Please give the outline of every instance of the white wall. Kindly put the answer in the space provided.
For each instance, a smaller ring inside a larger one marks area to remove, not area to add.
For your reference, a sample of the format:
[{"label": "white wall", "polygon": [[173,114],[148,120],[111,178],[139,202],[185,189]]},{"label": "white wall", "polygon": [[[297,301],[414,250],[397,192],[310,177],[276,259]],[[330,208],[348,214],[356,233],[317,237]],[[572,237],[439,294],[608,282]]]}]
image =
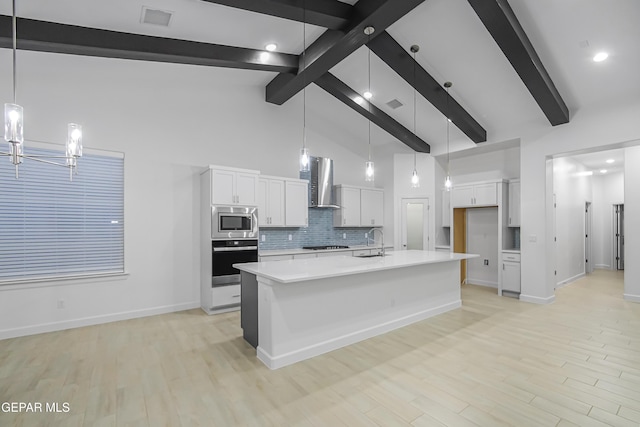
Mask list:
[{"label": "white wall", "polygon": [[556,197],[556,243],[555,268],[557,272],[556,281],[558,285],[566,284],[585,274],[585,202],[592,202],[592,176],[585,176],[581,174],[587,170],[585,166],[571,158],[566,157],[553,160],[553,186]]},{"label": "white wall", "polygon": [[[637,117],[640,117],[640,102],[636,100],[633,104],[613,106],[609,105],[593,110],[582,110],[575,112],[570,123],[554,127],[545,127],[536,131],[524,132],[521,141],[521,179],[522,201],[521,253],[522,287],[521,300],[539,303],[548,303],[554,301],[554,289],[555,279],[553,273],[554,258],[553,237],[553,175],[552,166],[546,162],[550,156],[590,149],[609,149],[640,142],[640,129],[637,125]],[[637,192],[633,193],[627,176],[625,176],[625,205],[627,217],[639,217],[640,206],[633,202],[629,211],[630,198],[637,200],[640,196]],[[640,296],[640,272],[627,270],[625,273],[626,293]],[[637,169],[639,162],[625,162],[625,170]],[[627,227],[627,239],[632,239],[630,231]]]},{"label": "white wall", "polygon": [[615,269],[613,246],[614,246],[613,221],[613,204],[624,204],[624,176],[623,172],[618,172],[592,177],[593,190],[593,255],[596,268],[611,269]]},{"label": "white wall", "polygon": [[[479,258],[475,258],[467,260],[467,283],[483,285],[498,288],[498,272],[498,207],[490,207],[488,208],[475,208],[466,210],[466,253],[480,254]],[[484,265],[484,260],[488,260],[488,265]]]},{"label": "white wall", "polygon": [[479,181],[502,179],[511,179],[520,177],[520,147],[516,147],[507,149],[451,159],[449,168],[454,186],[461,184]]},{"label": "white wall", "polygon": [[[199,173],[208,163],[256,169],[271,175],[297,177],[302,130],[301,95],[280,107],[264,102],[264,86],[275,74],[240,70],[85,57],[20,51],[18,55],[18,101],[25,109],[25,139],[63,143],[66,133],[66,123],[72,121],[83,124],[85,147],[125,152],[125,265],[128,276],[110,280],[80,280],[24,286],[0,286],[0,338],[190,308],[199,306]],[[358,155],[325,136],[327,130],[314,128],[314,117],[309,117],[307,145],[313,155],[332,157],[335,161],[335,183],[365,184],[361,181],[367,147]],[[0,99],[11,100],[10,67],[0,67]],[[10,51],[0,49],[0,64],[10,64]],[[307,94],[307,103],[312,103],[318,89],[311,87]],[[58,299],[65,299],[65,309],[56,309]],[[255,84],[257,75],[264,83]]]},{"label": "white wall", "polygon": [[625,299],[636,302],[640,302],[640,264],[636,261],[640,259],[640,193],[638,190],[637,184],[640,180],[640,146],[625,149],[625,171],[624,175],[625,197],[625,257],[628,262],[625,263],[624,295]]}]

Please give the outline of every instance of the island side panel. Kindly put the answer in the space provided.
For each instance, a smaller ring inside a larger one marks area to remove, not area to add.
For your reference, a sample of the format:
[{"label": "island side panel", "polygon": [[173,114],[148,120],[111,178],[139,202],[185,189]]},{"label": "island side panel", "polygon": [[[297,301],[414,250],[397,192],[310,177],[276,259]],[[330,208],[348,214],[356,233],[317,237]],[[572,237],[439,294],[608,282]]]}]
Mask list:
[{"label": "island side panel", "polygon": [[253,274],[242,271],[241,274],[241,326],[243,330],[243,338],[256,349],[258,342],[258,283],[255,275]]},{"label": "island side panel", "polygon": [[282,367],[395,329],[456,308],[461,306],[459,281],[460,277],[459,260],[403,268],[285,284],[258,277],[259,301],[259,330],[258,357],[271,369]]}]

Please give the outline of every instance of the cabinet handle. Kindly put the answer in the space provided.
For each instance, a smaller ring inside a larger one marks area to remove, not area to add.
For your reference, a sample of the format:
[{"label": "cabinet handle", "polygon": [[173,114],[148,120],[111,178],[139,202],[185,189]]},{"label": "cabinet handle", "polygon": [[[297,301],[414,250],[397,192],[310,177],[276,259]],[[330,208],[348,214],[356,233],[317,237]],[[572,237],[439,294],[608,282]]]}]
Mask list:
[{"label": "cabinet handle", "polygon": [[503,270],[505,270],[505,265],[503,262]]},{"label": "cabinet handle", "polygon": [[511,226],[512,221],[511,217],[510,219],[509,217],[509,223]]}]

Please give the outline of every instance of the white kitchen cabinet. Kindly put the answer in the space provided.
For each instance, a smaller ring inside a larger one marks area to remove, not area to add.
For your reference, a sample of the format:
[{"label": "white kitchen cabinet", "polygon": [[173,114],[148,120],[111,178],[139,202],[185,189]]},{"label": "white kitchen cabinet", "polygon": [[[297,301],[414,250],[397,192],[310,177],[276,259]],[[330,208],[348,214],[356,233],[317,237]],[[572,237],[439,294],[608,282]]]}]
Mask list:
[{"label": "white kitchen cabinet", "polygon": [[261,176],[258,181],[258,191],[257,196],[258,204],[258,218],[259,226],[264,227],[281,227],[285,225],[285,181],[281,179]]},{"label": "white kitchen cabinet", "polygon": [[372,251],[370,250],[354,250],[356,251],[352,251],[352,256],[357,257],[366,256],[371,255]]},{"label": "white kitchen cabinet", "polygon": [[212,309],[221,308],[232,306],[239,304],[241,300],[241,284],[236,284],[238,285],[234,285],[215,287],[211,288],[211,305]]},{"label": "white kitchen cabinet", "polygon": [[309,183],[305,180],[285,180],[285,223],[287,227],[308,227],[308,193]]},{"label": "white kitchen cabinet", "polygon": [[257,206],[258,182],[258,171],[254,171],[231,168],[210,167],[209,171],[211,178],[211,204],[222,205],[238,205]]},{"label": "white kitchen cabinet", "polygon": [[334,210],[334,227],[359,227],[361,219],[361,192],[360,188],[340,185],[334,187],[336,202],[340,208]]},{"label": "white kitchen cabinet", "polygon": [[520,208],[521,200],[520,180],[513,180],[509,182],[508,189],[508,196],[509,204],[508,211],[509,215],[508,224],[509,227],[520,227],[521,207]]},{"label": "white kitchen cabinet", "polygon": [[361,213],[360,226],[383,226],[384,197],[384,193],[382,190],[374,189],[361,189],[360,193],[361,199],[361,204],[360,209]]},{"label": "white kitchen cabinet", "polygon": [[497,205],[497,186],[495,182],[493,183],[487,183],[457,186],[452,189],[451,204],[453,208],[461,207],[490,206]]},{"label": "white kitchen cabinet", "polygon": [[521,293],[521,277],[520,254],[503,252],[502,291],[505,291],[517,293]]},{"label": "white kitchen cabinet", "polygon": [[442,190],[442,227],[450,227],[451,217],[451,205],[450,201],[451,197],[451,191]]}]

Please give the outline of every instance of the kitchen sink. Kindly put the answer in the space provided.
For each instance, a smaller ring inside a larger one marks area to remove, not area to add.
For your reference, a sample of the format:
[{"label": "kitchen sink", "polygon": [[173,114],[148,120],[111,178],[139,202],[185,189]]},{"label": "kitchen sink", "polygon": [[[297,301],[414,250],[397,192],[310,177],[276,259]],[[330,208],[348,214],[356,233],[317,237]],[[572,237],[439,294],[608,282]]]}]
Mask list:
[{"label": "kitchen sink", "polygon": [[374,254],[358,255],[355,255],[355,257],[361,258],[365,258],[380,257],[392,255],[390,254],[384,253],[386,254],[379,253]]}]

